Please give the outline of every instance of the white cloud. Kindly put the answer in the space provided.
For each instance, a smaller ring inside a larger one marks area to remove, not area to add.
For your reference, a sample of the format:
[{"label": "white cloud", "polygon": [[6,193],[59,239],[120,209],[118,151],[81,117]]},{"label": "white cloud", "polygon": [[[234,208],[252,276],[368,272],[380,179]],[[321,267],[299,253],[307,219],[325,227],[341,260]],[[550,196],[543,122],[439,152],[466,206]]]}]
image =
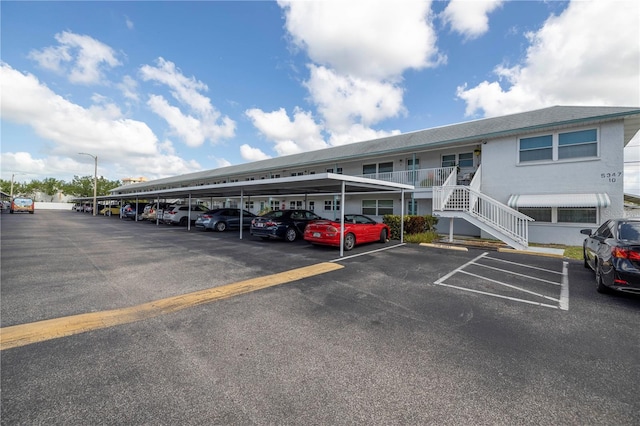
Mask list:
[{"label": "white cloud", "polygon": [[139,96],[137,92],[138,88],[138,84],[136,80],[130,76],[126,75],[128,76],[124,76],[121,83],[117,84],[118,89],[122,92],[123,96],[127,99],[137,102],[139,101]]},{"label": "white cloud", "polygon": [[[65,31],[54,36],[60,45],[47,47],[39,51],[35,49],[29,53],[29,57],[37,62],[43,68],[58,72],[68,72],[68,78],[72,83],[83,84],[102,84],[104,80],[103,67],[113,68],[121,64],[112,48],[86,35],[80,35]],[[69,68],[65,67],[68,62]]]},{"label": "white cloud", "polygon": [[34,174],[43,173],[49,178],[55,171],[65,172],[81,170],[82,159],[70,160],[79,157],[77,152],[88,152],[99,157],[99,166],[110,179],[119,179],[132,173],[139,174],[147,173],[149,178],[190,172],[201,167],[195,162],[188,162],[172,154],[166,155],[161,152],[167,145],[160,145],[155,135],[145,123],[121,117],[120,109],[103,97],[94,95],[95,104],[88,108],[72,103],[52,91],[31,74],[23,74],[3,62],[0,68],[0,89],[2,96],[0,114],[1,120],[29,126],[36,134],[50,142],[46,149],[46,159],[33,158],[32,154],[4,152],[2,159],[3,170],[27,171]]},{"label": "white cloud", "polygon": [[321,128],[314,121],[310,113],[297,109],[294,112],[293,119],[290,119],[285,110],[282,108],[277,111],[267,113],[257,109],[251,109],[244,112],[252,121],[254,126],[266,137],[276,143],[274,148],[279,155],[285,155],[315,150],[325,148],[328,146],[324,141],[321,132]]},{"label": "white cloud", "polygon": [[452,30],[461,34],[467,40],[476,38],[487,32],[489,28],[489,21],[488,14],[501,6],[504,0],[451,0],[441,15],[444,22],[450,25]]},{"label": "white cloud", "polygon": [[134,28],[134,24],[132,20],[127,16],[125,14],[125,23],[127,27],[129,30],[133,30]]},{"label": "white cloud", "polygon": [[251,162],[261,160],[272,158],[263,152],[258,148],[251,147],[247,144],[243,144],[240,148],[240,153],[243,159]]},{"label": "white cloud", "polygon": [[354,123],[359,123],[365,126],[371,126],[387,118],[392,117],[404,112],[404,107],[402,102],[403,90],[399,87],[387,82],[337,74],[331,69],[310,65],[310,78],[305,84],[314,102],[318,107],[318,111],[323,118],[327,130],[334,134],[347,133]]},{"label": "white cloud", "polygon": [[284,9],[286,17],[286,28],[295,46],[305,51],[313,62],[333,68],[337,73],[365,78],[383,79],[399,77],[406,69],[420,69],[435,65],[441,60],[436,47],[436,35],[431,23],[430,1],[404,0],[395,2],[386,0],[318,1],[289,1],[279,0],[279,5]]},{"label": "white cloud", "polygon": [[466,115],[474,115],[483,110],[485,116],[495,116],[559,104],[584,105],[627,105],[632,106],[640,104],[640,44],[638,40],[638,28],[640,24],[640,2],[626,1],[572,1],[562,14],[548,18],[539,32],[527,34],[530,43],[524,63],[511,67],[498,65],[495,70],[498,81],[484,81],[474,87],[460,86],[457,95],[467,103]]},{"label": "white cloud", "polygon": [[[279,155],[283,155],[360,141],[399,132],[380,132],[370,128],[383,120],[406,113],[403,103],[402,73],[410,69],[419,70],[428,67],[435,67],[447,59],[438,52],[429,1],[415,0],[404,0],[400,2],[358,0],[346,2],[332,0],[319,2],[278,0],[286,19],[285,27],[295,48],[303,50],[313,63],[308,64],[310,78],[303,83],[310,95],[309,101],[317,107],[317,117],[297,107],[290,118],[284,109],[271,112],[253,109],[246,112],[255,126],[265,137],[274,142],[274,149]],[[323,134],[329,135],[328,144],[323,140]]]},{"label": "white cloud", "polygon": [[140,73],[143,80],[148,81],[154,81],[168,86],[172,96],[189,110],[189,114],[185,114],[177,107],[171,106],[167,100],[160,95],[150,95],[148,104],[154,112],[164,119],[178,136],[183,139],[188,146],[196,147],[208,140],[215,144],[221,139],[235,137],[235,122],[228,117],[222,117],[218,110],[213,107],[209,98],[199,92],[208,90],[207,85],[192,77],[188,78],[171,62],[158,57],[156,68],[147,64],[140,68]]}]

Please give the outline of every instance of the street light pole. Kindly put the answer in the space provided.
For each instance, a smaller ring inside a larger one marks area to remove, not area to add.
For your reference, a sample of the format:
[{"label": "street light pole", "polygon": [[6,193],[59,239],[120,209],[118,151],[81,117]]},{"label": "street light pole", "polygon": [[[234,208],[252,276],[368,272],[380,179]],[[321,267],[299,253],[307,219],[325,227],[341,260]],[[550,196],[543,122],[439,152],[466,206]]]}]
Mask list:
[{"label": "street light pole", "polygon": [[97,204],[97,165],[98,159],[97,155],[93,155],[88,153],[85,153],[81,152],[80,155],[87,155],[93,158],[94,160],[95,167],[94,168],[94,174],[93,195],[93,207],[92,212],[93,216],[96,216]]}]

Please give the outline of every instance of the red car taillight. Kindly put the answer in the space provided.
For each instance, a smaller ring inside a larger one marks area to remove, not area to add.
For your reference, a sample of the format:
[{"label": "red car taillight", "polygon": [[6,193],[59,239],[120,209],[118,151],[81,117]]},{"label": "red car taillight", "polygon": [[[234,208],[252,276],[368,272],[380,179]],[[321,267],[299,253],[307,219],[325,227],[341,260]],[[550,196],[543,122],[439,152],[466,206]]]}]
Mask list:
[{"label": "red car taillight", "polygon": [[640,252],[634,250],[617,247],[613,247],[612,250],[612,256],[617,258],[621,258],[628,259],[634,261],[640,261]]}]

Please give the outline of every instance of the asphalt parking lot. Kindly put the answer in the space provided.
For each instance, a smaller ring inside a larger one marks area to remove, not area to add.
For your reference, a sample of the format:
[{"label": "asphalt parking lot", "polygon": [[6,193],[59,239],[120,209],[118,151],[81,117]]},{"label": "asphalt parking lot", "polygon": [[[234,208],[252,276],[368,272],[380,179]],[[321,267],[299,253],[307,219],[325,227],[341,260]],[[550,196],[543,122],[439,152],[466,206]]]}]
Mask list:
[{"label": "asphalt parking lot", "polygon": [[579,261],[482,250],[456,251],[390,242],[356,247],[340,259],[338,249],[251,238],[246,230],[241,241],[238,232],[218,233],[58,211],[39,211],[32,215],[1,215],[1,424],[8,424],[486,424],[640,424],[640,332],[640,297],[596,294],[593,276]]}]

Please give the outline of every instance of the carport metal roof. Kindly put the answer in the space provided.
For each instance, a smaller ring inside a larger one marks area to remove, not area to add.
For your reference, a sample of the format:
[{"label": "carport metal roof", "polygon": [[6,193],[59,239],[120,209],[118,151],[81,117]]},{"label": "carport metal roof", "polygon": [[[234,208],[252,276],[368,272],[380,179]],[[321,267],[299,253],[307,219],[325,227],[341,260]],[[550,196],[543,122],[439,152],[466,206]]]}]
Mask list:
[{"label": "carport metal roof", "polygon": [[152,190],[138,192],[134,191],[128,192],[126,187],[120,187],[118,192],[100,199],[116,199],[134,197],[143,197],[181,198],[189,196],[193,198],[203,198],[212,197],[217,198],[247,196],[269,196],[321,194],[358,193],[404,192],[406,190],[413,190],[415,186],[361,177],[330,173],[319,174],[227,183]]},{"label": "carport metal roof", "polygon": [[[259,196],[268,197],[272,196],[322,194],[341,194],[341,205],[340,220],[344,221],[346,194],[379,193],[392,192],[401,194],[401,216],[404,216],[404,190],[415,190],[413,185],[404,184],[353,176],[330,173],[319,174],[227,183],[135,192],[136,191],[127,192],[125,187],[120,187],[118,192],[106,197],[99,197],[103,200],[129,198],[188,198],[190,203],[192,198],[217,198],[240,197],[242,206],[244,197]],[[344,234],[341,234],[340,257],[344,256]],[[401,222],[401,243],[403,234],[402,221]],[[242,226],[239,233],[242,240]]]}]

